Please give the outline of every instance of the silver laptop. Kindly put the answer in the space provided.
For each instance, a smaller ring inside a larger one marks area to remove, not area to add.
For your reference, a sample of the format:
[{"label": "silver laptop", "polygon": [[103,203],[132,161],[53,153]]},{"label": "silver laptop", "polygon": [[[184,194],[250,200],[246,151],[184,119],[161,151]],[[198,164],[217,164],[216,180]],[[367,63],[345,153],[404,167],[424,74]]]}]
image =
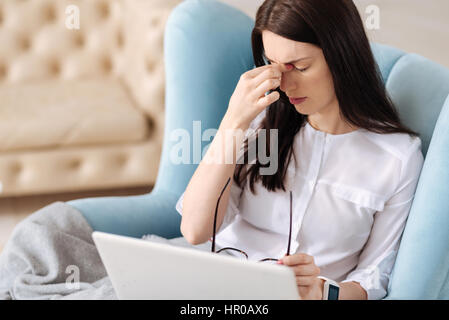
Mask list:
[{"label": "silver laptop", "polygon": [[243,260],[230,256],[220,255],[191,248],[181,247],[95,231],[92,236],[117,295],[118,299],[164,299],[177,300],[182,299],[221,300],[256,300],[299,299],[294,273],[288,266],[267,263]]}]

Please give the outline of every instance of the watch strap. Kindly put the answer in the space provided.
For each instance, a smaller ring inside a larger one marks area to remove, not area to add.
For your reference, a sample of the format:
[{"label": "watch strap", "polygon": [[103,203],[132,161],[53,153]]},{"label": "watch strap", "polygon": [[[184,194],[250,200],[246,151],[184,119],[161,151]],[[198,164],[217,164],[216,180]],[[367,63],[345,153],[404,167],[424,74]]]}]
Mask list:
[{"label": "watch strap", "polygon": [[323,291],[323,300],[338,300],[340,287],[338,283],[335,281],[331,279],[327,278],[323,276],[318,276],[318,278],[324,280]]}]

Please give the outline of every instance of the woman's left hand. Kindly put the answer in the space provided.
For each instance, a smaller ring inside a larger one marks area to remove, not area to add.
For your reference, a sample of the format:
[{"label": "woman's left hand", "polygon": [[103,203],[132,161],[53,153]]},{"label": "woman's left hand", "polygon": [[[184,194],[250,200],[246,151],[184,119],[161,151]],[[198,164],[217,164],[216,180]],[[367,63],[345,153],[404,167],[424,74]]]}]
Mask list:
[{"label": "woman's left hand", "polygon": [[297,253],[289,256],[285,256],[278,261],[278,263],[291,267],[295,273],[298,290],[301,299],[306,300],[321,300],[323,295],[323,290],[324,280],[317,278],[320,273],[320,269],[315,265],[313,256],[308,255],[303,253]]}]

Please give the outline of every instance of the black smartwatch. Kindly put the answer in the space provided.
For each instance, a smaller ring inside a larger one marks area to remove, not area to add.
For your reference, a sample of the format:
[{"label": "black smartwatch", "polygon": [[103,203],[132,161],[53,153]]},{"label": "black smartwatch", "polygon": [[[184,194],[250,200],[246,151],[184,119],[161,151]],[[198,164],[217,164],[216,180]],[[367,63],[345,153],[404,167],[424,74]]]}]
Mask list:
[{"label": "black smartwatch", "polygon": [[338,283],[332,280],[322,276],[318,276],[319,279],[324,279],[323,294],[322,300],[338,300],[339,298],[339,293],[340,287]]}]

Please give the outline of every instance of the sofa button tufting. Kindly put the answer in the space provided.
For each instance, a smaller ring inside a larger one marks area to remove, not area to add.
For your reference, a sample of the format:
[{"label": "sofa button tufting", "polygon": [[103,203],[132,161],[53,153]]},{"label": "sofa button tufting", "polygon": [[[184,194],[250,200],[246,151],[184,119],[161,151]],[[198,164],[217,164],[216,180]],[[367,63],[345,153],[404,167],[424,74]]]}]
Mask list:
[{"label": "sofa button tufting", "polygon": [[29,50],[31,46],[31,42],[29,38],[25,36],[23,36],[20,40],[20,49],[24,51],[25,51]]},{"label": "sofa button tufting", "polygon": [[5,78],[7,74],[7,70],[5,65],[1,64],[0,65],[0,80],[4,79]]},{"label": "sofa button tufting", "polygon": [[105,58],[104,56],[101,62],[102,68],[103,71],[107,73],[111,72],[113,66],[112,63],[111,58],[106,56]]},{"label": "sofa button tufting", "polygon": [[50,61],[48,67],[51,75],[56,76],[60,74],[61,70],[60,64],[56,61],[52,60],[54,61]]},{"label": "sofa button tufting", "polygon": [[124,38],[123,33],[122,31],[118,31],[117,34],[116,38],[117,40],[117,46],[118,48],[122,48],[124,45]]},{"label": "sofa button tufting", "polygon": [[45,6],[42,12],[44,20],[45,21],[49,23],[51,23],[57,20],[57,16],[55,8],[52,6]]},{"label": "sofa button tufting", "polygon": [[110,14],[110,10],[108,4],[106,2],[102,2],[98,4],[98,10],[100,17],[104,19],[108,18],[109,14]]},{"label": "sofa button tufting", "polygon": [[19,174],[22,170],[23,168],[21,163],[15,162],[10,166],[10,172],[15,175]]},{"label": "sofa button tufting", "polygon": [[81,165],[81,160],[79,159],[72,159],[69,163],[68,165],[69,169],[78,169]]},{"label": "sofa button tufting", "polygon": [[148,58],[146,61],[146,66],[147,72],[152,73],[153,73],[156,67],[156,63],[152,58]]},{"label": "sofa button tufting", "polygon": [[118,156],[117,154],[116,161],[119,166],[124,166],[128,159],[128,156],[124,154],[119,154]]},{"label": "sofa button tufting", "polygon": [[152,28],[156,28],[160,23],[160,18],[157,16],[155,16],[151,18],[150,23],[150,27]]},{"label": "sofa button tufting", "polygon": [[77,32],[74,38],[74,42],[76,47],[83,47],[85,44],[85,39],[83,35],[84,34],[82,34],[78,32]]}]

